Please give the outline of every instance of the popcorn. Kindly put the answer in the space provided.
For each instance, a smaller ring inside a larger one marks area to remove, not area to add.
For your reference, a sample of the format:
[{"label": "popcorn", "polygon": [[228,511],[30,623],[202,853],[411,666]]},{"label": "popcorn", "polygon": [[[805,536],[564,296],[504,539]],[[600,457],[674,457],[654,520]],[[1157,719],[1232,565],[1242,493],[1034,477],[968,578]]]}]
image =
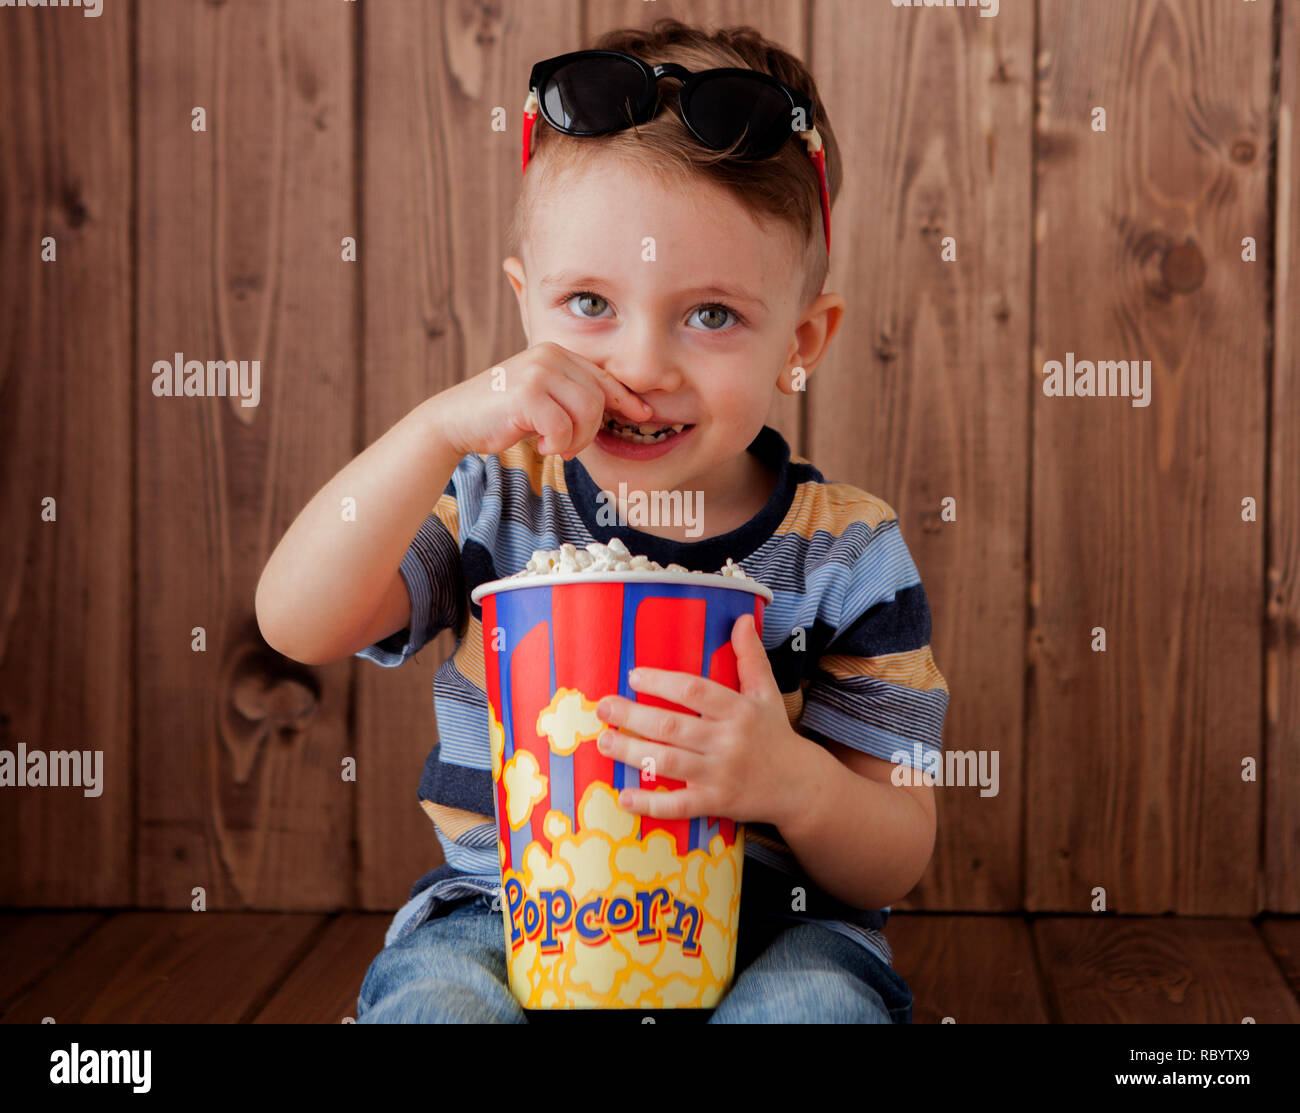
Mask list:
[{"label": "popcorn", "polygon": [[725,576],[731,576],[746,579],[754,579],[746,574],[741,566],[728,557],[725,564],[717,574]]},{"label": "popcorn", "polygon": [[[581,549],[568,542],[553,550],[534,550],[524,569],[504,578],[516,579],[554,574],[618,572],[637,573],[656,573],[665,572],[704,575],[676,563],[669,563],[666,567],[642,555],[632,555],[620,538],[614,537],[608,544],[593,542]],[[759,582],[746,574],[741,566],[728,556],[725,565],[714,574]]]}]

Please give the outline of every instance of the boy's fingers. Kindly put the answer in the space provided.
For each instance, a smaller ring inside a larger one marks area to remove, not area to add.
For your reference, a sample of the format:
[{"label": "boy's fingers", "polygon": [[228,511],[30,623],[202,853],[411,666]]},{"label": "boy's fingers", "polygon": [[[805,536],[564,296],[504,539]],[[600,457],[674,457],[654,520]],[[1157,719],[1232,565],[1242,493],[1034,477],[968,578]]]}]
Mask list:
[{"label": "boy's fingers", "polygon": [[[652,408],[606,370],[580,354],[554,344],[554,348],[565,356],[552,365],[585,392],[591,391],[593,407],[598,406],[593,434],[599,430],[601,412],[609,410],[633,420],[645,420],[652,412]],[[569,406],[570,412],[575,420],[575,429],[585,425],[579,408]]]},{"label": "boy's fingers", "polygon": [[563,406],[553,398],[547,397],[540,403],[540,409],[535,414],[534,420],[535,428],[542,434],[538,442],[538,449],[544,453],[551,453],[565,449],[573,435],[573,421]]},{"label": "boy's fingers", "polygon": [[641,398],[611,376],[607,376],[614,389],[606,389],[606,396],[613,404],[611,408],[629,417],[648,417],[652,412],[652,407]]},{"label": "boy's fingers", "polygon": [[758,634],[752,615],[742,615],[733,627],[733,645],[737,660],[737,671],[741,691],[750,694],[768,695],[774,682],[771,673],[770,665]]},{"label": "boy's fingers", "polygon": [[551,388],[551,398],[564,409],[571,422],[571,430],[564,443],[550,442],[547,447],[548,451],[567,455],[582,450],[598,430],[603,402],[599,391],[589,377],[583,381],[574,373],[557,376]]},{"label": "boy's fingers", "polygon": [[608,408],[632,418],[649,416],[653,409],[639,397],[605,369],[583,357],[578,357],[590,371],[610,404]]}]

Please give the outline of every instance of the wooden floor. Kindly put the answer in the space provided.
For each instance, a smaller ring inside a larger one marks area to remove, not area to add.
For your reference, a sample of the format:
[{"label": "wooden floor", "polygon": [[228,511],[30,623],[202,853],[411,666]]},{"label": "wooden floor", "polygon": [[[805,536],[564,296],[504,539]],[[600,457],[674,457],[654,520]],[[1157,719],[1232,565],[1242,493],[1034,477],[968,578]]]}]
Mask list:
[{"label": "wooden floor", "polygon": [[[897,968],[913,988],[916,1023],[1061,1022],[1183,1023],[1300,1022],[1300,918],[1235,919],[969,916],[894,913],[887,929]],[[169,1022],[335,1023],[355,1015],[356,995],[367,967],[382,945],[389,914],[334,914],[123,912],[0,913],[0,1022]]]}]

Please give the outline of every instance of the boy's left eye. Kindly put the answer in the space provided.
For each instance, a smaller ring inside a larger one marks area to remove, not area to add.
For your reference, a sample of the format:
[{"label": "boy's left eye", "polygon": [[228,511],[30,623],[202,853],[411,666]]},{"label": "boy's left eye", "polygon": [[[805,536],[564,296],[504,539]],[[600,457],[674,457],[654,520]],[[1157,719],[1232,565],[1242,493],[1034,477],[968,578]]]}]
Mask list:
[{"label": "boy's left eye", "polygon": [[[692,318],[700,314],[706,331],[725,331],[730,327],[737,327],[745,322],[740,314],[725,304],[717,303],[710,303],[696,307],[692,312]],[[609,307],[606,299],[589,291],[574,291],[560,297],[558,304],[568,307],[573,316],[589,320],[602,319],[602,312],[590,313],[584,311],[595,302],[598,310],[602,307]],[[724,322],[729,315],[733,323],[728,327]]]},{"label": "boy's left eye", "polygon": [[[728,314],[739,324],[739,316],[732,310],[728,307],[720,304],[711,304],[699,307],[695,312],[712,314],[715,320]],[[720,323],[717,328],[707,325],[705,326],[708,331],[721,331],[725,330]]]}]

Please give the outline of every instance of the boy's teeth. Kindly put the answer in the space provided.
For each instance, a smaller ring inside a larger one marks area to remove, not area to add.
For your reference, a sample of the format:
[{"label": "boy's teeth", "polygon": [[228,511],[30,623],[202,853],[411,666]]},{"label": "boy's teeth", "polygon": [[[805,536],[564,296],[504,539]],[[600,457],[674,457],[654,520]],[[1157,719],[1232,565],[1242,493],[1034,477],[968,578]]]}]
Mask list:
[{"label": "boy's teeth", "polygon": [[649,425],[641,423],[626,423],[607,415],[604,426],[619,437],[639,443],[647,443],[665,439],[669,436],[679,433],[686,427],[686,423],[663,425]]}]

